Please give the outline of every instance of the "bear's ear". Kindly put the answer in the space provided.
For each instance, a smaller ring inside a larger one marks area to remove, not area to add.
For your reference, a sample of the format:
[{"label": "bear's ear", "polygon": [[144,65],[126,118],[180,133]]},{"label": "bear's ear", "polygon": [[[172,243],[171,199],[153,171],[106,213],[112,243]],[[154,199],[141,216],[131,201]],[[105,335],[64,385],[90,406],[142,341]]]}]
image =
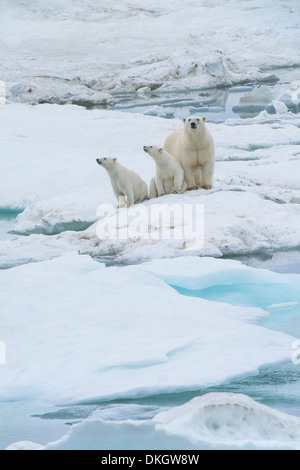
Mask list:
[{"label": "bear's ear", "polygon": [[117,158],[113,158],[113,162],[116,162],[117,160]]},{"label": "bear's ear", "polygon": [[203,122],[206,122],[206,118],[207,119],[205,115],[203,118]]},{"label": "bear's ear", "polygon": [[160,148],[159,150],[160,154],[163,150],[163,148]]},{"label": "bear's ear", "polygon": [[186,118],[183,118],[182,121],[184,124],[186,122]]}]

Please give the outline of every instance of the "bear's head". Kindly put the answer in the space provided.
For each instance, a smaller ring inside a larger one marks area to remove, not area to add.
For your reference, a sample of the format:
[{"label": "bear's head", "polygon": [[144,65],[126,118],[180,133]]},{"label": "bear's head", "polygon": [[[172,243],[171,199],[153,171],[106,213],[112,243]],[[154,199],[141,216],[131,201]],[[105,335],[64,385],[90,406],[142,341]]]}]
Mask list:
[{"label": "bear's head", "polygon": [[206,119],[206,117],[202,117],[192,116],[194,117],[187,118],[183,118],[182,122],[183,121],[185,129],[192,132],[201,130],[205,125]]},{"label": "bear's head", "polygon": [[117,158],[100,158],[96,160],[98,164],[102,166],[108,170],[112,169],[115,165],[117,161]]},{"label": "bear's head", "polygon": [[144,146],[143,148],[145,152],[149,154],[152,158],[157,159],[161,156],[163,155],[163,148],[161,148],[158,146]]}]

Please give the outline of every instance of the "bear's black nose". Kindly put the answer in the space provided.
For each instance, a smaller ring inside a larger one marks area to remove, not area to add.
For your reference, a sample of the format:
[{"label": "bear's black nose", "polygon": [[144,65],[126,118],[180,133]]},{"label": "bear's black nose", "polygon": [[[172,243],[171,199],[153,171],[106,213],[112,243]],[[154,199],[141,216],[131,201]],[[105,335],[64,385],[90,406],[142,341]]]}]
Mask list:
[{"label": "bear's black nose", "polygon": [[191,128],[194,129],[198,128],[197,127],[196,123],[192,122],[191,124]]}]

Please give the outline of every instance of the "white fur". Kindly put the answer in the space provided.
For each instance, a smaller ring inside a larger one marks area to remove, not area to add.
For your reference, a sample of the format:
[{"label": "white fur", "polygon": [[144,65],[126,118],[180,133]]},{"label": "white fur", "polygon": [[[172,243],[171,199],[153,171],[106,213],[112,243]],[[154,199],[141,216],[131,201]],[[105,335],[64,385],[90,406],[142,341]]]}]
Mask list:
[{"label": "white fur", "polygon": [[143,202],[148,196],[148,189],[147,185],[138,174],[126,168],[119,163],[116,158],[104,158],[100,159],[97,159],[97,163],[105,168],[109,175],[114,193],[118,201],[118,208],[129,207],[136,203]]},{"label": "white fur", "polygon": [[207,118],[191,117],[187,119],[183,119],[184,127],[174,132],[166,138],[164,149],[169,153],[174,156],[184,170],[184,177],[189,189],[199,189],[197,188],[211,189],[213,185],[213,178],[215,163],[215,148],[213,139],[205,124]]},{"label": "white fur", "polygon": [[165,194],[178,193],[183,193],[187,189],[187,185],[184,180],[184,171],[174,157],[163,149],[157,146],[144,146],[144,151],[150,155],[154,160],[156,164],[156,173],[155,178],[152,179],[150,185],[149,198],[159,197]]}]

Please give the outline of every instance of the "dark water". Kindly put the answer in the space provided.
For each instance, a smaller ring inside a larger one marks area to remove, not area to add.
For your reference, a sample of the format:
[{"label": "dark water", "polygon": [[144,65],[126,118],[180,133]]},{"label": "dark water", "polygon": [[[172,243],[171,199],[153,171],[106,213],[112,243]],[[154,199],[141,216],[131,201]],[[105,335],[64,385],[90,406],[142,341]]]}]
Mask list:
[{"label": "dark water", "polygon": [[[163,117],[168,119],[181,118],[191,115],[205,115],[209,121],[218,122],[222,122],[230,118],[249,118],[257,116],[262,111],[266,109],[271,115],[274,111],[271,106],[268,106],[273,99],[277,99],[285,90],[290,88],[291,84],[300,77],[300,67],[285,68],[270,70],[264,72],[274,76],[269,81],[265,80],[246,83],[229,87],[221,87],[209,89],[165,91],[155,90],[148,93],[118,93],[114,95],[116,102],[110,109],[128,112],[141,113],[150,115]],[[266,89],[266,102],[263,98],[260,102],[254,102],[245,104],[241,99],[254,88]],[[300,108],[290,104],[290,110],[293,112],[300,112]]]},{"label": "dark water", "polygon": [[250,255],[231,257],[231,259],[237,260],[248,266],[255,268],[267,269],[277,273],[288,274],[300,274],[300,249],[293,250],[285,250],[273,252],[267,252],[254,255]]}]

